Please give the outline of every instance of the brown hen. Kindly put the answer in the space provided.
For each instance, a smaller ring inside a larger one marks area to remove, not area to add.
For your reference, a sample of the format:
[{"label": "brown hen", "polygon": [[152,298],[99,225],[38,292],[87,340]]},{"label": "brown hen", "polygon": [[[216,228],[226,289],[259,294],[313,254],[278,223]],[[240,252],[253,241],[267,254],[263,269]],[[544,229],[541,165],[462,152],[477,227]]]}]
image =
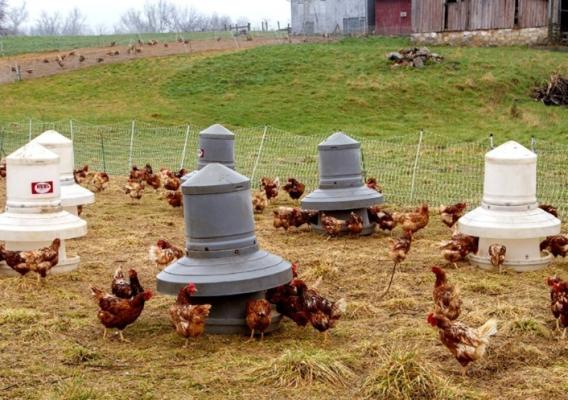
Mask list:
[{"label": "brown hen", "polygon": [[180,290],[176,299],[176,303],[171,306],[169,310],[171,320],[177,333],[185,339],[184,349],[189,345],[189,338],[194,338],[202,336],[205,330],[205,325],[206,321],[209,316],[212,306],[208,304],[198,305],[191,304],[191,296],[198,291],[192,282]]},{"label": "brown hen", "polygon": [[263,340],[265,331],[270,326],[272,309],[269,301],[265,299],[248,300],[246,307],[246,321],[247,325],[251,331],[250,340],[253,340],[255,332],[259,332],[261,336],[261,341]]},{"label": "brown hen", "polygon": [[467,207],[467,203],[459,203],[449,206],[443,206],[445,205],[440,206],[440,212],[441,218],[443,223],[451,229],[455,224],[464,214]]},{"label": "brown hen", "polygon": [[453,285],[448,283],[446,273],[443,269],[437,266],[432,267],[432,271],[436,276],[433,292],[433,297],[435,309],[435,313],[443,315],[451,321],[455,320],[459,317],[461,310],[462,301],[461,301],[459,288]]}]

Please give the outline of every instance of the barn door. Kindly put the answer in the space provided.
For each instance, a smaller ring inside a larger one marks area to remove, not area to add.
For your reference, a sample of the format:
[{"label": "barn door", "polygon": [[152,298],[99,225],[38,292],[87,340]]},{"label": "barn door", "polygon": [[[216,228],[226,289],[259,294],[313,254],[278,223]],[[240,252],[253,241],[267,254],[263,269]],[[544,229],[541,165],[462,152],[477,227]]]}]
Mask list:
[{"label": "barn door", "polygon": [[406,35],[411,33],[411,7],[412,0],[376,0],[375,17],[376,15],[375,28],[376,33],[382,35]]},{"label": "barn door", "polygon": [[562,0],[561,6],[560,23],[561,40],[566,41],[568,41],[568,0]]}]

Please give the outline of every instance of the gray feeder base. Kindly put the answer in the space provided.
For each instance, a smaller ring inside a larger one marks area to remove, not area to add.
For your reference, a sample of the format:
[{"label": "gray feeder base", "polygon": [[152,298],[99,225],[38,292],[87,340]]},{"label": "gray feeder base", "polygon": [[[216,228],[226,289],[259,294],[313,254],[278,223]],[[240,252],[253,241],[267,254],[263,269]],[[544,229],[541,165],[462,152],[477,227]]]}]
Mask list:
[{"label": "gray feeder base", "polygon": [[[249,300],[264,298],[266,291],[233,296],[209,297],[200,297],[192,296],[192,304],[211,304],[212,306],[209,318],[206,323],[205,331],[209,334],[250,334],[250,330],[246,324],[246,305]],[[272,323],[266,331],[267,333],[278,329],[282,316],[273,309],[271,316],[272,318]]]},{"label": "gray feeder base", "polygon": [[[329,216],[339,219],[346,220],[349,218],[351,212],[355,212],[356,214],[360,215],[363,221],[363,230],[360,236],[367,236],[373,234],[375,230],[375,224],[370,223],[368,216],[368,213],[366,208],[362,209],[349,210],[331,211],[321,211]],[[312,229],[319,233],[328,235],[327,233],[321,224],[321,212],[320,214],[317,225],[311,225]],[[343,235],[350,235],[350,233],[347,229],[343,229],[341,233]]]},{"label": "gray feeder base", "polygon": [[[503,265],[503,270],[509,269],[518,272],[530,272],[540,270],[547,267],[553,259],[552,255],[548,255],[539,259],[512,261],[506,261]],[[494,267],[491,263],[490,259],[486,257],[482,257],[475,255],[470,255],[469,258],[470,264],[484,270],[497,272],[498,268]]]}]

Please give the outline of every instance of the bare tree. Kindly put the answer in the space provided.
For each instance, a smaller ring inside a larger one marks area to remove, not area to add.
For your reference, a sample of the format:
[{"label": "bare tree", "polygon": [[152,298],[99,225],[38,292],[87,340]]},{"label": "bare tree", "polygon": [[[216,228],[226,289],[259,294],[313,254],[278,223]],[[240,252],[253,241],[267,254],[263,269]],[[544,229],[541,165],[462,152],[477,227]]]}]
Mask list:
[{"label": "bare tree", "polygon": [[0,0],[0,35],[7,33],[7,30],[4,24],[6,17],[7,5],[6,0]]},{"label": "bare tree", "polygon": [[80,35],[86,32],[86,17],[81,13],[79,9],[75,7],[73,10],[71,10],[67,16],[63,25],[61,33],[65,35]]},{"label": "bare tree", "polygon": [[19,7],[13,7],[9,9],[6,13],[7,27],[9,34],[16,35],[23,34],[23,31],[21,29],[22,24],[29,18],[29,14],[25,0]]},{"label": "bare tree", "polygon": [[46,36],[60,35],[63,26],[61,14],[59,12],[55,12],[49,15],[46,11],[42,11],[38,19],[37,18],[35,24],[32,28],[31,31],[33,35]]},{"label": "bare tree", "polygon": [[204,16],[198,12],[195,8],[191,7],[186,7],[182,9],[178,9],[174,16],[174,27],[176,31],[181,32],[190,32],[199,30],[202,26],[204,21]]}]

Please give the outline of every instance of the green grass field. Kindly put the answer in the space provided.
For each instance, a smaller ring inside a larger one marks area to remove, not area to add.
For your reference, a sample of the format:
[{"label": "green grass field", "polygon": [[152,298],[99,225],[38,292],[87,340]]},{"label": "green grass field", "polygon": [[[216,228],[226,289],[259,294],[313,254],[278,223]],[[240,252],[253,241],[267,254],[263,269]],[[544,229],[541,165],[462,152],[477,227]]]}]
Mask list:
[{"label": "green grass field", "polygon": [[443,63],[418,70],[390,68],[384,54],[408,44],[404,39],[345,39],[337,43],[270,46],[229,54],[193,57],[189,55],[133,61],[118,65],[107,65],[51,77],[0,87],[1,122],[31,118],[43,120],[75,119],[99,123],[108,123],[133,119],[169,125],[189,123],[203,127],[217,121],[236,128],[268,125],[303,134],[330,132],[339,129],[357,134],[390,136],[415,132],[421,128],[449,138],[468,139],[492,132],[523,140],[533,134],[538,138],[553,138],[566,142],[565,128],[568,124],[568,114],[565,108],[546,107],[528,97],[532,88],[555,71],[568,72],[568,58],[565,53],[519,47],[503,48],[457,48],[441,47],[433,49],[446,57]]}]

